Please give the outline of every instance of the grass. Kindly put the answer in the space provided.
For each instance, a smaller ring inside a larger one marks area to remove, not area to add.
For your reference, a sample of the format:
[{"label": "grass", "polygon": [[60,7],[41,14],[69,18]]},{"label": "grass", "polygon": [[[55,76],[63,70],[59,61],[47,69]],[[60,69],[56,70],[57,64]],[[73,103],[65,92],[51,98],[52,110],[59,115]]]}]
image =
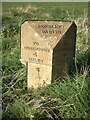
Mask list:
[{"label": "grass", "polygon": [[[48,113],[53,117],[54,111],[59,113],[57,114],[55,113],[57,117],[60,117],[65,118],[63,117],[70,118],[87,118],[88,106],[88,102],[87,98],[88,94],[88,89],[87,84],[89,79],[85,77],[85,75],[76,75],[72,78],[69,77],[69,76],[65,78],[61,81],[59,80],[48,86],[34,90],[33,89],[28,91],[24,89],[15,89],[13,85],[13,87],[9,87],[8,91],[4,93],[3,98],[4,96],[4,102],[9,105],[5,108],[4,119],[15,118],[29,118],[33,115],[34,119],[38,118],[37,119],[41,118],[41,120],[43,119],[43,114],[46,114],[46,117],[48,117]],[[50,113],[48,112],[52,111],[52,113]],[[38,115],[38,116],[36,115],[37,113]]]},{"label": "grass", "polygon": [[[21,118],[32,120],[47,120],[45,119],[52,120],[69,119],[71,118],[76,119],[78,118],[87,120],[90,118],[89,113],[89,109],[88,105],[89,101],[88,88],[89,78],[87,69],[89,64],[88,59],[89,52],[88,51],[88,40],[87,33],[88,35],[87,24],[87,8],[88,4],[86,3],[3,3],[2,27],[2,34],[1,32],[2,39],[2,53],[3,51],[2,58],[3,81],[2,84],[3,110],[2,119],[9,119],[23,119]],[[73,65],[70,70],[71,74],[64,77],[65,78],[55,80],[51,85],[44,86],[35,90],[33,89],[27,90],[26,69],[26,67],[20,63],[20,26],[21,24],[25,19],[32,20],[71,20],[75,22],[77,26],[77,34],[76,53],[75,64],[74,68]]]}]

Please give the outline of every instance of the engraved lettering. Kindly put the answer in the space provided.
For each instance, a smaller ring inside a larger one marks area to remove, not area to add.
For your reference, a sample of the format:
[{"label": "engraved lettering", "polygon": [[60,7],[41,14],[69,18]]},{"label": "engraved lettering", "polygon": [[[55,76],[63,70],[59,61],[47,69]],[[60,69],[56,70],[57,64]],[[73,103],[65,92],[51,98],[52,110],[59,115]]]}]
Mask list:
[{"label": "engraved lettering", "polygon": [[49,32],[46,30],[44,31],[40,31],[45,34]]},{"label": "engraved lettering", "polygon": [[36,63],[43,63],[43,60],[41,59],[33,58],[29,58],[29,62]]},{"label": "engraved lettering", "polygon": [[39,43],[37,42],[33,42],[33,45],[39,45]]},{"label": "engraved lettering", "polygon": [[[61,29],[65,28],[64,27],[63,25],[56,25],[58,24],[53,25],[49,25],[45,24],[46,25],[37,25],[37,27],[41,29],[41,33],[46,34],[61,34]],[[52,28],[52,29],[51,30],[51,28]],[[42,29],[43,29],[43,30],[42,31]],[[55,30],[52,30],[53,29]],[[60,29],[60,30],[59,31],[59,29]]]},{"label": "engraved lettering", "polygon": [[29,50],[37,51],[46,52],[50,52],[50,50],[49,49],[41,48],[34,47],[24,46],[24,49]]},{"label": "engraved lettering", "polygon": [[36,58],[37,56],[37,52],[34,52],[33,54]]},{"label": "engraved lettering", "polygon": [[54,30],[42,30],[41,32],[45,34],[61,34],[61,29],[60,31]]},{"label": "engraved lettering", "polygon": [[62,25],[56,25],[58,24],[54,25],[49,25],[45,24],[47,25],[38,25],[38,28],[60,28],[58,29],[63,28],[65,27]]}]

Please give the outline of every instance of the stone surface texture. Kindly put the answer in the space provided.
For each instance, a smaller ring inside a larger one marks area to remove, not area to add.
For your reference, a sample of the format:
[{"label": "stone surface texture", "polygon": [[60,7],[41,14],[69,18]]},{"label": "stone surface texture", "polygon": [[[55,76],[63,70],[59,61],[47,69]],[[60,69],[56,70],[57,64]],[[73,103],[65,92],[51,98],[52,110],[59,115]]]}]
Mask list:
[{"label": "stone surface texture", "polygon": [[76,30],[77,28],[74,22],[56,21],[25,21],[21,26],[21,58],[20,60],[22,64],[27,65],[27,79],[28,88],[32,87],[36,88],[40,86],[42,86],[46,84],[51,84],[52,80],[56,79],[68,73],[69,71],[69,66],[73,60],[75,56],[76,37]]}]

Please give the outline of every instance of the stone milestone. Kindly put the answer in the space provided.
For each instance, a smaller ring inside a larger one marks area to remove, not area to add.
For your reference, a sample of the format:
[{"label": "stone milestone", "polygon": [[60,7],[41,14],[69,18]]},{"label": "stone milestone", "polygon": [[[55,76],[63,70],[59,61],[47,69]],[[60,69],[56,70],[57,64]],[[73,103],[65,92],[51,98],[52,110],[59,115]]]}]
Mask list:
[{"label": "stone milestone", "polygon": [[62,76],[69,72],[69,66],[73,59],[74,59],[75,55],[76,36],[76,32],[77,28],[74,22],[56,21],[25,21],[21,26],[21,60],[20,58],[21,63],[27,66],[27,82],[28,88],[32,87],[36,88],[40,86],[42,86],[46,84],[51,84],[52,80],[57,79],[57,78]]}]

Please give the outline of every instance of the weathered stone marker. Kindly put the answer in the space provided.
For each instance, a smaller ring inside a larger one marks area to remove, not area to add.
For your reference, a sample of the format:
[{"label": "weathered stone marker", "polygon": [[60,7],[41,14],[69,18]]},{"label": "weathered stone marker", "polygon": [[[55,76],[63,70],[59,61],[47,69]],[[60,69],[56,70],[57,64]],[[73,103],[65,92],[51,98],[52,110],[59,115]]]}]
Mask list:
[{"label": "weathered stone marker", "polygon": [[54,21],[25,21],[21,26],[21,63],[27,65],[27,76],[28,88],[31,87],[32,87],[36,88],[45,84],[50,84],[52,80],[53,80],[68,73],[69,69],[69,66],[73,59],[75,55],[76,34],[76,26],[74,22],[70,22]]}]

